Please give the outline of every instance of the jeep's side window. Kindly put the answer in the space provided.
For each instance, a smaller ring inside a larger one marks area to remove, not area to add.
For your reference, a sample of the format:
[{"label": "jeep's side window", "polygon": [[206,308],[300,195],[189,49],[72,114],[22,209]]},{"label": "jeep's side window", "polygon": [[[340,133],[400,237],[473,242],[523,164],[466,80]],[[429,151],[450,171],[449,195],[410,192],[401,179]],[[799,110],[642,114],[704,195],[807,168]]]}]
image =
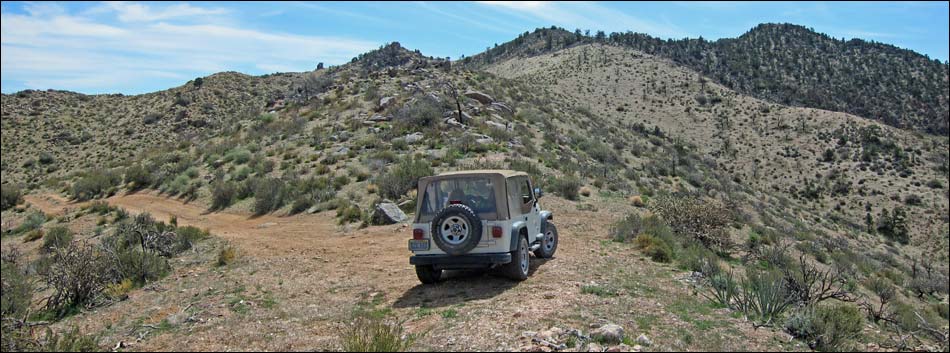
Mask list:
[{"label": "jeep's side window", "polygon": [[508,190],[508,196],[510,207],[511,212],[511,216],[519,216],[522,212],[522,190],[521,192],[522,185],[521,180],[516,178],[512,178],[507,180]]},{"label": "jeep's side window", "polygon": [[530,213],[532,208],[534,204],[533,202],[534,200],[531,187],[529,182],[527,178],[522,178],[518,183],[520,187],[521,211],[522,214]]}]

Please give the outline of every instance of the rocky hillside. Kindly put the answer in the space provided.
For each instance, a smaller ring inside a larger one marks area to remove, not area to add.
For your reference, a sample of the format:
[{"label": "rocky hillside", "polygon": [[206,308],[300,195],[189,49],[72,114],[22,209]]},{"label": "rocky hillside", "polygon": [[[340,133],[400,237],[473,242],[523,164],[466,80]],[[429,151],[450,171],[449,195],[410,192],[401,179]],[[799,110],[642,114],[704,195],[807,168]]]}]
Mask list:
[{"label": "rocky hillside", "polygon": [[[444,171],[479,168],[507,168],[527,171],[549,194],[564,224],[564,253],[575,260],[553,263],[544,278],[568,278],[571,287],[539,282],[518,286],[493,284],[488,296],[478,282],[467,283],[468,293],[432,293],[445,321],[461,312],[493,334],[501,343],[438,327],[423,346],[436,349],[511,349],[515,343],[509,331],[542,330],[522,334],[530,349],[579,350],[598,342],[550,326],[583,327],[599,316],[598,328],[617,321],[661,339],[658,349],[733,349],[748,337],[767,349],[945,349],[946,345],[948,237],[950,229],[948,138],[901,129],[848,113],[784,105],[745,94],[665,56],[589,40],[565,31],[537,31],[482,54],[464,65],[422,55],[394,43],[358,57],[348,64],[314,71],[254,77],[230,73],[209,76],[166,91],[136,96],[87,96],[73,93],[29,91],[3,97],[3,247],[29,250],[24,276],[36,276],[51,259],[36,243],[53,225],[73,227],[95,245],[100,234],[132,236],[135,224],[176,231],[179,213],[190,225],[216,227],[250,253],[273,262],[252,262],[236,270],[254,279],[205,291],[205,280],[239,273],[209,267],[210,249],[181,263],[189,272],[164,279],[195,293],[195,321],[175,320],[174,326],[197,324],[209,349],[230,348],[214,316],[250,332],[259,332],[260,320],[291,325],[289,332],[272,332],[280,339],[247,335],[242,345],[267,349],[299,349],[295,336],[317,321],[321,336],[307,340],[305,349],[344,348],[340,324],[351,316],[414,321],[410,329],[432,326],[427,304],[404,280],[409,272],[362,263],[362,271],[348,272],[366,247],[380,247],[376,240],[326,234],[397,234],[399,226],[377,226],[376,206],[385,199],[412,213],[417,177]],[[526,313],[550,311],[532,308],[522,313],[498,313],[491,299],[548,291],[546,299],[581,304],[579,310],[540,319]],[[35,203],[65,197],[79,203],[98,199],[159,214],[176,228],[140,219],[92,202],[102,212],[22,205],[23,192]],[[340,278],[310,293],[312,276],[280,277],[299,263],[321,269],[320,278]],[[151,317],[157,337],[143,347],[178,348],[182,331],[166,330]],[[136,319],[123,318],[122,330],[95,324],[88,326],[120,341]],[[245,320],[249,309],[272,309],[275,301],[292,305],[280,315],[264,310]],[[326,313],[301,299],[316,296],[335,305]],[[386,252],[387,264],[405,263],[403,248]],[[651,344],[617,337],[612,350]],[[395,301],[378,295],[380,289],[405,293]],[[52,319],[75,323],[57,306]],[[121,274],[109,278],[109,289],[125,283]],[[124,291],[147,292],[135,280]],[[327,250],[339,261],[322,267]],[[54,220],[36,210],[58,209]],[[82,313],[77,320],[99,321],[94,314]],[[273,292],[287,280],[291,293]],[[831,331],[839,338],[831,343],[822,339]],[[320,248],[327,241],[341,244],[341,248]],[[116,307],[143,306],[134,299]],[[531,339],[551,335],[550,345]],[[292,252],[299,262],[284,261]],[[258,270],[275,275],[254,277]]]},{"label": "rocky hillside", "polygon": [[639,33],[582,34],[579,30],[573,33],[557,28],[541,29],[520,36],[514,40],[467,59],[466,63],[477,66],[490,64],[513,57],[525,57],[553,51],[582,43],[607,43],[622,46],[669,59],[738,92],[781,104],[844,112],[883,122],[888,125],[941,135],[948,134],[949,96],[948,65],[911,51],[885,44],[855,39],[847,41],[830,37],[801,26],[788,24],[763,24],[738,37],[709,41],[703,39],[663,40]]}]

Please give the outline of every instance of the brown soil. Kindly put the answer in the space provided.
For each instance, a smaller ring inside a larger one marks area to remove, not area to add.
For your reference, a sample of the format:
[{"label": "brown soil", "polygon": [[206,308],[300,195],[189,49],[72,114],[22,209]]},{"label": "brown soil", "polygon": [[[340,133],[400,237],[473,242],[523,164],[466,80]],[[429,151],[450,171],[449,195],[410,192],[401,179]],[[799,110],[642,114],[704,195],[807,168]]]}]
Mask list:
[{"label": "brown soil", "polygon": [[[786,335],[765,329],[752,330],[751,325],[709,305],[681,279],[685,274],[669,266],[652,263],[627,245],[606,241],[609,224],[633,209],[621,200],[606,200],[590,210],[576,203],[548,196],[541,203],[555,213],[562,240],[555,258],[547,261],[532,259],[532,276],[524,282],[513,282],[493,273],[467,272],[451,273],[443,283],[423,287],[408,262],[406,243],[411,230],[404,224],[360,229],[338,226],[332,213],[283,217],[271,215],[256,217],[228,212],[207,213],[206,207],[151,193],[133,193],[107,198],[109,203],[135,213],[146,211],[164,221],[175,215],[179,224],[205,228],[239,249],[240,259],[231,266],[215,267],[214,260],[221,241],[209,241],[192,254],[174,259],[175,274],[131,293],[129,299],[66,319],[59,326],[79,324],[84,332],[99,333],[103,344],[115,346],[119,341],[135,350],[341,350],[341,336],[356,310],[372,310],[402,323],[408,332],[421,335],[412,348],[422,350],[515,350],[523,347],[522,331],[541,331],[553,326],[590,331],[590,325],[609,321],[624,326],[631,339],[645,333],[655,343],[651,350],[791,350]],[[56,195],[26,195],[27,202],[49,214],[60,214],[81,207]],[[616,295],[599,296],[580,292],[585,284],[610,288]]]}]

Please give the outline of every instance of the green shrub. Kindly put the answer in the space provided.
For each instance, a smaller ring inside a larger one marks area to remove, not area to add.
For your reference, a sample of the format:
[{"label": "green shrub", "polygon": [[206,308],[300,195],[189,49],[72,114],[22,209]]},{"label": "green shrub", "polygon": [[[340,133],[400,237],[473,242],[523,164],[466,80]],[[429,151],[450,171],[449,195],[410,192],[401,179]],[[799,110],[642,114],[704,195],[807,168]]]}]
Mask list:
[{"label": "green shrub", "polygon": [[222,210],[227,208],[233,204],[238,195],[238,186],[233,182],[220,181],[213,184],[211,188],[212,198],[211,210]]},{"label": "green shrub", "polygon": [[254,211],[256,215],[262,215],[278,209],[284,205],[286,201],[286,194],[283,181],[277,179],[267,178],[259,181],[254,188]]},{"label": "green shrub", "polygon": [[23,222],[17,227],[12,230],[12,234],[19,234],[30,231],[38,229],[47,221],[46,215],[40,211],[33,211],[27,215]]},{"label": "green shrub", "polygon": [[7,184],[3,184],[0,188],[0,211],[5,210],[12,208],[23,201],[21,188],[16,186]]},{"label": "green shrub", "polygon": [[385,172],[376,178],[375,184],[379,186],[379,194],[384,198],[392,200],[397,200],[410,191],[416,188],[420,178],[432,175],[434,172],[429,163],[423,159],[407,158],[392,166]]},{"label": "green shrub", "polygon": [[752,318],[768,323],[776,322],[783,314],[789,308],[795,303],[795,297],[785,285],[785,279],[782,273],[778,271],[762,271],[747,267],[746,276],[739,282],[739,291],[735,299],[736,308]]},{"label": "green shrub", "polygon": [[700,273],[708,277],[718,274],[721,271],[719,265],[719,257],[709,249],[696,242],[691,242],[681,250],[677,255],[677,261],[681,269]]},{"label": "green shrub", "polygon": [[415,335],[403,333],[403,325],[386,323],[384,318],[375,317],[363,315],[356,318],[349,328],[342,334],[343,347],[345,351],[356,352],[396,352],[408,350],[412,345],[415,339]]},{"label": "green shrub", "polygon": [[612,225],[609,232],[612,239],[617,242],[626,242],[631,240],[641,233],[642,225],[641,217],[636,213],[630,213],[625,217]]},{"label": "green shrub", "polygon": [[94,335],[81,333],[78,327],[74,326],[61,334],[57,334],[48,328],[43,342],[37,347],[37,351],[54,352],[96,352],[105,351],[98,345],[99,338]]},{"label": "green shrub", "polygon": [[340,199],[337,208],[337,216],[339,219],[339,224],[345,224],[355,222],[361,220],[363,215],[361,210],[358,205],[356,205],[342,199]]},{"label": "green shrub", "polygon": [[672,261],[674,255],[672,245],[660,238],[648,233],[643,233],[636,237],[634,241],[635,247],[651,258],[652,260],[657,262],[668,263]]},{"label": "green shrub", "polygon": [[126,169],[124,181],[132,190],[137,190],[148,187],[153,183],[152,173],[140,164],[136,164]]},{"label": "green shrub", "polygon": [[819,305],[815,307],[807,307],[800,310],[786,320],[785,327],[790,334],[807,342],[811,348],[821,351],[850,351],[856,348],[853,343],[860,335],[863,324],[863,318],[858,308],[852,305],[843,303],[828,305]]},{"label": "green shrub", "polygon": [[217,258],[217,262],[216,262],[218,266],[225,266],[230,264],[234,262],[237,257],[237,250],[233,247],[229,245],[221,249],[218,254]]},{"label": "green shrub", "polygon": [[572,175],[571,175],[560,178],[551,178],[547,183],[553,193],[569,200],[576,201],[579,197],[579,190],[581,186],[581,182],[580,179]]},{"label": "green shrub", "polygon": [[33,294],[32,284],[26,276],[25,272],[17,265],[17,259],[9,257],[4,254],[0,259],[0,274],[2,274],[2,296],[0,296],[0,317],[5,319],[9,318],[14,319],[23,319],[28,312]]},{"label": "green shrub", "polygon": [[651,209],[670,226],[674,233],[683,238],[696,240],[708,248],[722,252],[729,252],[734,246],[727,228],[732,222],[732,213],[726,205],[717,200],[706,201],[699,197],[687,196],[676,196],[669,195],[656,198],[651,204]]},{"label": "green shrub", "polygon": [[75,200],[82,201],[86,201],[91,199],[109,195],[115,191],[115,187],[120,184],[122,180],[120,176],[111,170],[94,170],[73,183],[71,195]]},{"label": "green shrub", "polygon": [[56,226],[49,229],[44,236],[44,242],[41,248],[44,253],[49,253],[58,248],[65,248],[72,242],[73,236],[71,232],[68,228],[61,226]]}]

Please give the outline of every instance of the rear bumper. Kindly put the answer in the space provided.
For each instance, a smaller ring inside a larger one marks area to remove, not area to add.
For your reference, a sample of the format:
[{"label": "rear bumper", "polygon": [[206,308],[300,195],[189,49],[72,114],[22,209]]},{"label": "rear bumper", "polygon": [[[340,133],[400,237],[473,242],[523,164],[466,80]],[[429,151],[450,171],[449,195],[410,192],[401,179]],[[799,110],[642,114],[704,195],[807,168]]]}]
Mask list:
[{"label": "rear bumper", "polygon": [[431,265],[441,269],[462,269],[469,268],[490,267],[494,265],[506,264],[512,262],[512,257],[510,253],[493,253],[489,254],[473,254],[456,256],[448,255],[426,255],[410,256],[410,265]]}]

